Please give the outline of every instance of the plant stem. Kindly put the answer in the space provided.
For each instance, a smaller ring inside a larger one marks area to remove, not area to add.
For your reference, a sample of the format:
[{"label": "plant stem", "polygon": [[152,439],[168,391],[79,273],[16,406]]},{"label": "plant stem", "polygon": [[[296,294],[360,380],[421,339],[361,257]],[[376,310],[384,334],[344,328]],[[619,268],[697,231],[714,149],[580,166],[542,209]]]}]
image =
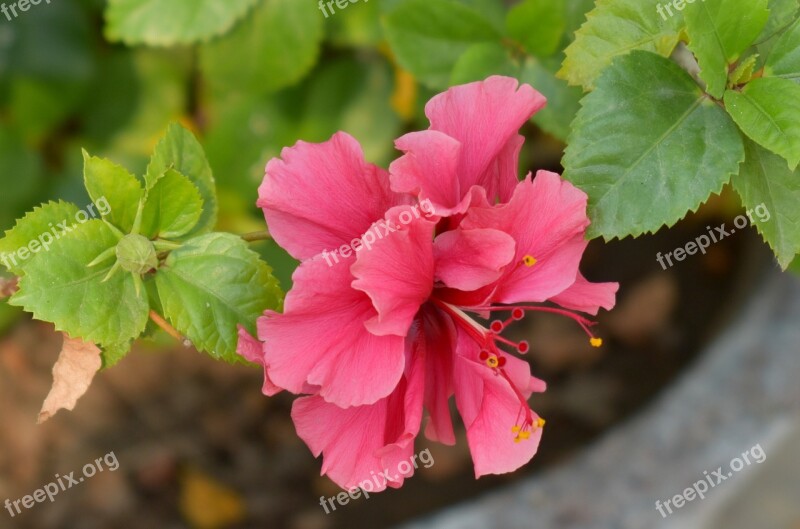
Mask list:
[{"label": "plant stem", "polygon": [[178,331],[161,316],[151,309],[149,315],[152,321],[168,334],[183,344],[185,339]]},{"label": "plant stem", "polygon": [[262,231],[254,232],[246,234],[240,236],[244,241],[249,242],[254,242],[259,241],[270,240],[271,236],[268,231],[264,230]]}]

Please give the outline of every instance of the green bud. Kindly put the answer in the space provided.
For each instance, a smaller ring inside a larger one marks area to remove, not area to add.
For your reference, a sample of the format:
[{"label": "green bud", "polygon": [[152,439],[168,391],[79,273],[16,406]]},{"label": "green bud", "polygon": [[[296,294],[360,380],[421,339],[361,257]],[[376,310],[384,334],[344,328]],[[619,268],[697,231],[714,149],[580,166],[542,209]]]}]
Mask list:
[{"label": "green bud", "polygon": [[123,237],[118,244],[116,248],[117,259],[121,267],[125,270],[138,275],[142,275],[158,267],[158,259],[156,251],[152,242],[144,236],[135,234],[130,234]]}]

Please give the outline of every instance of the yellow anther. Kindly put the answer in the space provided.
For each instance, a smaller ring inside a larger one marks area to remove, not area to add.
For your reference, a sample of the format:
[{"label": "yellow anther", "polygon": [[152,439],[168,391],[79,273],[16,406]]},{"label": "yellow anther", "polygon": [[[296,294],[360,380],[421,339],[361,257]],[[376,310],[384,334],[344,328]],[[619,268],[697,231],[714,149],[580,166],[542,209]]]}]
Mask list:
[{"label": "yellow anther", "polygon": [[495,368],[499,365],[498,358],[494,355],[490,355],[486,360],[486,365],[491,368]]},{"label": "yellow anther", "polygon": [[542,428],[546,423],[546,421],[542,418],[538,418],[536,425],[538,428]]},{"label": "yellow anther", "polygon": [[524,432],[520,432],[519,437],[526,440],[529,439],[530,435],[530,432],[528,431],[522,431]]},{"label": "yellow anther", "polygon": [[526,255],[523,259],[523,263],[528,267],[530,267],[534,266],[537,262],[537,261],[534,257],[530,255]]},{"label": "yellow anther", "polygon": [[513,426],[511,429],[512,432],[515,433],[519,432],[520,430],[520,426]]},{"label": "yellow anther", "polygon": [[521,439],[519,438],[521,437],[517,436],[516,437],[515,436],[513,440],[514,442],[515,443],[519,443]]},{"label": "yellow anther", "polygon": [[598,348],[602,346],[603,342],[602,338],[594,337],[590,339],[590,342],[591,346]]}]

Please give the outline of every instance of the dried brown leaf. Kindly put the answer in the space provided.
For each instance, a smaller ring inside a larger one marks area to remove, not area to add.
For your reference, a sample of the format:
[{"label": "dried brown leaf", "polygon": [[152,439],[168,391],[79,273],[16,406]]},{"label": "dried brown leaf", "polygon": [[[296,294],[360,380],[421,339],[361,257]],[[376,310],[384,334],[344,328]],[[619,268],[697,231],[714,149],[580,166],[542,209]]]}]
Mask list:
[{"label": "dried brown leaf", "polygon": [[96,372],[100,369],[102,364],[101,351],[95,344],[71,338],[64,334],[63,347],[58,359],[53,368],[53,385],[50,392],[46,398],[38,418],[39,425],[46,421],[62,409],[72,410],[79,399],[88,389]]}]

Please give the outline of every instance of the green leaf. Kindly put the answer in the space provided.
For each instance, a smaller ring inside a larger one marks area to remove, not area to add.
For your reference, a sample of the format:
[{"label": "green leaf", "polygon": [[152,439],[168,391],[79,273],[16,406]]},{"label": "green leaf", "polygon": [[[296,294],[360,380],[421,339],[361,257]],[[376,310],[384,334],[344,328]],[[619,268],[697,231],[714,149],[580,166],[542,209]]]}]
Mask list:
[{"label": "green leaf", "polygon": [[679,41],[679,31],[672,20],[664,21],[657,13],[657,6],[663,0],[598,0],[595,9],[587,14],[587,21],[575,34],[575,40],[565,51],[566,56],[562,68],[557,75],[571,84],[581,86],[586,90],[592,89],[598,76],[612,61],[615,57],[626,54],[633,50],[646,50],[665,56],[669,56]]},{"label": "green leaf", "polygon": [[201,67],[213,91],[221,93],[242,91],[255,95],[263,95],[297,83],[309,72],[316,63],[323,34],[323,16],[318,11],[316,2],[292,0],[263,0],[248,19],[229,34],[204,46],[201,50]]},{"label": "green leaf", "polygon": [[500,42],[501,35],[493,25],[483,17],[479,10],[456,0],[401,0],[385,15],[384,24],[387,39],[400,64],[422,82],[433,88],[446,88],[450,79],[452,70],[462,55],[476,43]]},{"label": "green leaf", "polygon": [[102,368],[105,369],[112,367],[118,363],[130,352],[132,345],[130,341],[122,342],[118,344],[113,344],[101,347]]},{"label": "green leaf", "polygon": [[785,270],[800,251],[800,180],[800,171],[790,171],[782,158],[749,141],[745,141],[746,159],[738,176],[734,176],[732,180],[733,186],[742,199],[742,203],[749,212],[758,231],[773,250],[781,267]]},{"label": "green leaf", "polygon": [[144,192],[137,178],[124,168],[108,160],[90,156],[87,152],[83,150],[84,162],[84,182],[88,193],[93,202],[99,205],[104,203],[108,204],[107,213],[102,216],[125,233],[129,233],[133,226],[140,202],[144,196]]},{"label": "green leaf", "polygon": [[259,0],[162,0],[109,0],[105,13],[106,24],[105,31],[106,38],[113,42],[121,41],[130,46],[141,44],[156,46],[171,46],[177,44],[189,44],[210,39],[226,32]]},{"label": "green leaf", "polygon": [[191,340],[196,348],[210,353],[213,357],[231,362],[241,361],[236,353],[237,339],[237,325],[242,325],[254,333],[256,319],[267,309],[277,309],[281,303],[282,295],[276,279],[272,276],[271,269],[238,237],[228,234],[215,233],[203,235],[189,241],[181,248],[172,252],[156,276],[156,283],[165,316],[177,329]]},{"label": "green leaf", "polygon": [[742,140],[732,120],[699,89],[690,76],[672,61],[648,52],[636,51],[617,59],[598,81],[597,89],[583,99],[564,158],[565,177],[589,194],[590,237],[601,235],[607,239],[656,231],[665,224],[670,225],[698,206],[712,193],[720,191],[744,158]]},{"label": "green leaf", "polygon": [[24,144],[17,129],[4,126],[0,123],[0,175],[6,175],[6,178],[14,178],[13,185],[6,185],[0,195],[0,230],[12,226],[17,217],[25,212],[31,204],[36,203],[43,183],[43,165],[40,155],[35,151]]},{"label": "green leaf", "polygon": [[369,2],[360,1],[356,9],[348,9],[345,16],[329,16],[326,20],[329,29],[328,34],[328,40],[336,46],[353,47],[362,47],[377,46],[383,38],[382,29],[380,23],[380,3],[375,1]]},{"label": "green leaf", "polygon": [[766,24],[760,35],[756,40],[757,43],[761,43],[770,39],[788,26],[796,19],[800,6],[797,0],[769,0],[768,7],[770,14]]},{"label": "green leaf", "polygon": [[[391,64],[379,57],[359,58],[344,56],[326,62],[307,80],[299,86],[279,93],[269,98],[242,98],[238,100],[228,100],[214,109],[205,143],[206,149],[221,191],[235,189],[246,201],[246,210],[236,208],[236,215],[244,211],[257,213],[263,224],[263,215],[253,206],[256,190],[263,179],[265,161],[280,155],[281,149],[301,139],[311,142],[327,141],[336,131],[344,130],[360,140],[367,160],[386,166],[395,155],[393,141],[401,132],[401,120],[390,104],[395,85]],[[221,222],[225,222],[225,213],[221,211]]]},{"label": "green leaf", "polygon": [[12,229],[6,232],[5,236],[0,241],[0,262],[10,271],[16,275],[23,275],[32,257],[49,250],[51,244],[65,233],[65,228],[70,229],[77,223],[76,216],[79,208],[73,204],[59,201],[47,203],[35,208],[18,221]]},{"label": "green leaf", "polygon": [[[221,195],[223,190],[235,189],[242,196],[249,196],[249,205],[254,206],[256,191],[264,177],[264,168],[266,160],[279,155],[284,146],[293,144],[301,137],[298,130],[304,105],[302,97],[294,93],[297,89],[290,89],[269,98],[248,97],[225,101],[223,105],[216,107],[204,142],[208,158],[219,186]],[[224,207],[221,200],[221,216],[224,216]],[[251,126],[241,126],[244,122]],[[305,141],[315,141],[305,137]]]},{"label": "green leaf", "polygon": [[142,227],[142,233],[150,238],[178,239],[192,230],[197,224],[203,212],[203,201],[197,188],[188,178],[173,169],[168,169],[165,173],[148,192],[143,214]]},{"label": "green leaf", "polygon": [[216,224],[218,206],[215,181],[209,164],[202,147],[193,134],[178,124],[173,123],[169,127],[165,136],[157,145],[148,166],[145,178],[146,186],[148,190],[152,189],[169,168],[173,168],[186,177],[196,186],[200,193],[204,206],[203,212],[199,221],[192,232],[194,234],[210,231]]},{"label": "green leaf", "polygon": [[455,63],[451,76],[450,85],[457,85],[482,80],[492,75],[499,75],[514,76],[519,69],[512,61],[508,50],[498,43],[488,43],[473,44]]},{"label": "green leaf", "polygon": [[789,266],[789,270],[794,273],[800,275],[800,256],[797,256],[794,260]]},{"label": "green leaf", "polygon": [[[4,92],[8,92],[9,106],[3,105],[4,122],[9,117],[20,128],[24,138],[38,142],[75,112],[87,94],[89,82],[96,67],[93,46],[95,40],[89,14],[74,2],[52,2],[48,5],[43,3],[38,8],[29,4],[29,10],[10,20],[0,13],[0,99],[5,99]],[[9,15],[12,4],[6,2]]]},{"label": "green leaf", "polygon": [[523,65],[519,78],[521,82],[527,83],[533,86],[547,98],[547,104],[533,116],[532,121],[545,131],[562,141],[566,141],[570,131],[570,126],[580,107],[580,101],[583,96],[583,91],[578,87],[572,87],[567,85],[566,81],[556,78],[555,73],[559,66],[548,61],[543,62],[533,58],[528,58]]},{"label": "green leaf", "polygon": [[78,226],[55,242],[47,254],[31,261],[27,266],[19,284],[20,290],[11,298],[10,304],[22,307],[37,319],[54,323],[57,330],[63,331],[72,336],[104,346],[117,344],[137,338],[145,328],[149,312],[147,296],[144,290],[137,297],[132,274],[116,273],[109,280],[102,282],[110,271],[113,259],[100,266],[88,268],[88,264],[101,254],[114,247],[118,241],[111,229],[101,220],[91,220]]},{"label": "green leaf", "polygon": [[483,19],[490,23],[498,33],[503,33],[505,29],[506,16],[507,12],[506,0],[457,0],[461,4],[468,7],[481,15]]},{"label": "green leaf", "polygon": [[562,2],[564,7],[566,30],[565,38],[567,39],[567,44],[574,40],[574,34],[586,21],[587,15],[591,10],[595,8],[595,0],[568,0]]},{"label": "green leaf", "polygon": [[794,170],[800,162],[800,86],[787,79],[775,78],[762,78],[754,80],[745,86],[741,91],[728,90],[724,97],[726,109],[743,132],[757,143],[787,160],[790,168]]},{"label": "green leaf", "polygon": [[520,42],[528,53],[542,57],[550,55],[556,51],[566,28],[565,11],[562,2],[551,0],[523,0],[508,11],[506,22],[507,31],[510,36]]},{"label": "green leaf", "polygon": [[772,48],[766,62],[764,72],[764,77],[775,77],[788,79],[800,84],[800,19],[798,19],[787,31],[780,36],[775,44]]},{"label": "green leaf", "polygon": [[684,16],[690,41],[688,46],[695,56],[701,69],[700,76],[707,86],[707,92],[719,100],[723,96],[729,71],[729,65],[734,63],[745,50],[753,43],[767,23],[769,12],[767,8],[768,0],[705,0],[687,5]]},{"label": "green leaf", "polygon": [[81,112],[87,136],[93,151],[113,153],[114,159],[137,175],[144,173],[149,158],[152,153],[154,138],[159,138],[172,122],[184,119],[187,109],[191,107],[192,91],[187,89],[195,75],[193,61],[194,51],[188,48],[160,49],[138,47],[133,49],[119,48],[102,62],[102,72],[92,86],[92,96]]}]

